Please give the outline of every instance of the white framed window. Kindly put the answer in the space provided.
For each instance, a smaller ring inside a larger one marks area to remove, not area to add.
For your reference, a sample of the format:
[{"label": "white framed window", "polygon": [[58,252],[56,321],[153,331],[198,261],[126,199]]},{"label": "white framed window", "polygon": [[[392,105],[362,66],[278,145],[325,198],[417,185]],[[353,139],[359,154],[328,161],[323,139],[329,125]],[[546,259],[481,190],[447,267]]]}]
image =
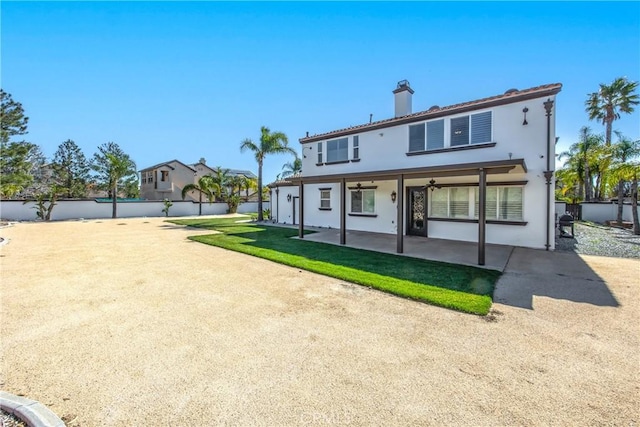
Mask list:
[{"label": "white framed window", "polygon": [[330,209],[331,207],[331,190],[329,189],[320,189],[320,209]]},{"label": "white framed window", "polygon": [[353,137],[353,150],[352,159],[354,160],[358,160],[359,158],[359,136],[357,135]]},{"label": "white framed window", "polygon": [[338,139],[327,141],[327,158],[326,162],[328,163],[344,161],[348,161],[348,138],[342,138]]},{"label": "white framed window", "polygon": [[375,190],[371,189],[365,189],[359,190],[351,191],[351,213],[362,214],[375,214]]},{"label": "white framed window", "polygon": [[424,123],[409,126],[409,152],[416,152],[444,148],[444,119],[440,119]]},{"label": "white framed window", "polygon": [[149,172],[147,172],[147,182],[149,183],[153,183],[153,172],[151,171]]},{"label": "white framed window", "polygon": [[319,164],[323,163],[323,143],[321,142],[320,141],[317,145],[317,163]]},{"label": "white framed window", "polygon": [[450,119],[450,144],[452,147],[472,144],[478,144],[491,142],[492,138],[492,111],[484,112]]},{"label": "white framed window", "polygon": [[[436,218],[448,218],[475,219],[479,218],[479,187],[444,187],[430,192],[429,199],[429,216]],[[486,191],[486,219],[500,221],[523,221],[523,186],[487,186]]]},{"label": "white framed window", "polygon": [[[487,220],[523,221],[523,186],[491,186],[486,189],[486,207],[485,211]],[[475,187],[475,218],[479,217],[479,189]]]}]

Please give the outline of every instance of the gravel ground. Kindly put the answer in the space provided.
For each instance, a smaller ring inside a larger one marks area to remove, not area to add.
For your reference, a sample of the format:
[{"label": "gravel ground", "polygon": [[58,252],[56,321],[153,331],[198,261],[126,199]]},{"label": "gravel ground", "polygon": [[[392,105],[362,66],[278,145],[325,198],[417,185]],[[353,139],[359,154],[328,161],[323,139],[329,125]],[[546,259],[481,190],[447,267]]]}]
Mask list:
[{"label": "gravel ground", "polygon": [[[122,219],[114,220],[16,224],[0,231],[10,242],[0,247],[1,390],[40,401],[71,426],[192,425],[284,426],[295,425],[418,425],[451,426],[560,425],[567,426],[638,425],[640,421],[640,354],[638,260],[519,250],[519,263],[536,274],[543,255],[546,277],[510,269],[497,284],[502,303],[495,303],[491,316],[479,317],[418,303],[286,266],[186,240],[186,236],[208,232],[180,227],[155,219]],[[528,283],[527,309],[513,304],[518,281]],[[567,275],[567,269],[556,266],[554,254],[569,259],[582,276]],[[542,293],[534,285],[545,285]]]},{"label": "gravel ground", "polygon": [[8,413],[3,410],[0,410],[0,426],[5,427],[27,427],[27,424],[23,421],[16,417],[12,414]]},{"label": "gravel ground", "polygon": [[585,255],[592,255],[623,258],[640,258],[640,237],[633,234],[631,230],[616,228],[590,222],[577,222],[575,225],[575,238],[556,238],[556,251],[573,252]]}]

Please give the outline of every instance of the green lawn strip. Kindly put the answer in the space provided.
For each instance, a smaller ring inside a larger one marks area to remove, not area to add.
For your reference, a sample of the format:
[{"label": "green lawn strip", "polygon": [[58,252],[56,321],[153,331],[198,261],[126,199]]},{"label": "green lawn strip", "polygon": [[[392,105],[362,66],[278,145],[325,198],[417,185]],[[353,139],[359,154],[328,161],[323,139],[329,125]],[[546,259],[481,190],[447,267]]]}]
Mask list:
[{"label": "green lawn strip", "polygon": [[491,297],[499,272],[472,267],[450,264],[321,243],[290,239],[297,234],[296,230],[245,223],[237,223],[236,219],[184,220],[171,221],[176,223],[213,229],[224,233],[220,234],[189,237],[192,240],[259,257],[283,264],[374,288],[408,298],[462,311],[482,315],[487,314],[491,305]]}]

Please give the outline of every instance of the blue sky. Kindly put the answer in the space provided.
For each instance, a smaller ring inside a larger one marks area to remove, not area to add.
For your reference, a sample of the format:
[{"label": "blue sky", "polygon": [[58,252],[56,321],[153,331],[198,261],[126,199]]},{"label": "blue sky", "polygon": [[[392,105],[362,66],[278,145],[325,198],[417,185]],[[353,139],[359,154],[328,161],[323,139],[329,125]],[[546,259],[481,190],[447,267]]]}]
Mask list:
[{"label": "blue sky", "polygon": [[[63,140],[74,139],[89,158],[103,142],[116,141],[136,162],[139,169],[174,158],[190,163],[204,156],[210,165],[258,171],[252,155],[238,151],[243,138],[258,139],[261,124],[287,134],[292,147],[300,152],[299,137],[363,123],[393,116],[393,90],[398,80],[408,79],[414,91],[414,111],[492,96],[511,88],[521,89],[560,81],[564,86],[557,103],[558,152],[576,140],[580,126],[588,125],[598,132],[605,130],[599,122],[589,122],[583,108],[586,95],[619,76],[640,81],[640,2],[610,3],[589,2],[411,3],[361,2],[352,3],[92,2],[1,2],[2,88],[22,103],[30,119],[27,140],[39,144],[50,158]],[[630,138],[640,138],[639,110],[613,124]],[[275,156],[266,159],[264,181],[273,180],[289,157]]]}]

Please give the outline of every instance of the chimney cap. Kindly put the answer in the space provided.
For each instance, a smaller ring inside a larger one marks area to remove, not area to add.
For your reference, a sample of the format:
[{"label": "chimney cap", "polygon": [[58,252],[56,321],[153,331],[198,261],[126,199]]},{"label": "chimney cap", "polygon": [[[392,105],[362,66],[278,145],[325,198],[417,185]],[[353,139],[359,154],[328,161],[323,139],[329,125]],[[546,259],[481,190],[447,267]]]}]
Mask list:
[{"label": "chimney cap", "polygon": [[409,81],[405,79],[406,80],[402,80],[397,83],[397,87],[393,92],[394,94],[399,93],[405,91],[409,91],[412,95],[414,92],[410,86]]}]

